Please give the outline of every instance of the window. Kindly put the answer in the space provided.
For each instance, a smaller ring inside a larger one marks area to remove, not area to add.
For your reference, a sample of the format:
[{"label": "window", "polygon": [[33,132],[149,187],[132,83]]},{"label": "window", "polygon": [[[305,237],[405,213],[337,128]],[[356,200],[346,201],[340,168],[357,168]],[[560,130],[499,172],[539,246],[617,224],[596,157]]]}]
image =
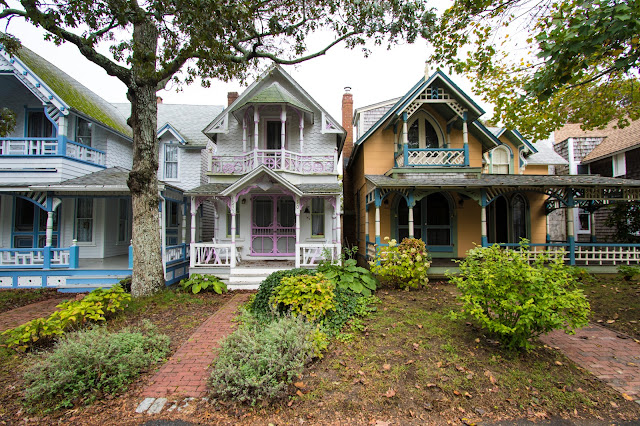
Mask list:
[{"label": "window", "polygon": [[510,153],[507,147],[501,146],[494,149],[491,154],[492,158],[492,174],[509,174],[510,164]]},{"label": "window", "polygon": [[324,215],[325,205],[324,199],[320,198],[313,198],[312,201],[311,218],[312,232],[312,236],[324,236],[325,232]]},{"label": "window", "polygon": [[513,242],[520,242],[520,240],[527,237],[526,208],[526,202],[521,194],[516,194],[513,198],[511,204],[511,212],[513,235]]},{"label": "window", "polygon": [[577,167],[577,174],[580,175],[586,175],[590,174],[589,164],[578,164]]},{"label": "window", "polygon": [[613,173],[613,177],[617,177],[626,175],[626,166],[625,153],[620,153],[622,154],[617,154],[612,157]]},{"label": "window", "polygon": [[166,245],[170,246],[178,244],[179,216],[179,205],[177,202],[168,200],[165,202],[166,210],[166,215],[165,219]]},{"label": "window", "polygon": [[166,144],[164,152],[164,179],[178,179],[178,144]]},{"label": "window", "polygon": [[93,241],[93,198],[78,198],[76,202],[75,239],[79,242],[89,243]]},{"label": "window", "polygon": [[54,130],[53,125],[49,119],[45,116],[44,111],[28,111],[27,116],[27,123],[26,127],[27,131],[27,137],[41,137],[48,138],[54,136]]},{"label": "window", "polygon": [[93,123],[90,122],[80,117],[77,117],[76,137],[76,141],[81,144],[88,146],[92,146],[92,135]]},{"label": "window", "polygon": [[131,239],[131,204],[129,199],[118,199],[118,234],[117,243],[129,243]]},{"label": "window", "polygon": [[441,146],[440,140],[438,133],[433,123],[423,114],[419,114],[418,118],[409,125],[407,137],[408,137],[408,148],[437,148]]},{"label": "window", "polygon": [[487,210],[488,243],[496,243],[519,243],[522,238],[529,238],[528,217],[528,206],[526,198],[521,194],[516,194],[510,199],[504,196],[500,196],[488,205]]},{"label": "window", "polygon": [[[231,231],[232,217],[231,212],[227,207],[227,237],[231,237],[232,233]],[[239,203],[236,203],[236,236],[240,236],[240,231],[239,227],[240,219],[240,214]],[[261,215],[260,217],[256,217],[256,222],[257,226],[265,226],[269,226],[270,223],[266,225],[262,222],[266,220],[270,222],[270,220]],[[255,206],[256,201],[253,202]],[[259,203],[261,201],[257,201]]]},{"label": "window", "polygon": [[282,121],[267,121],[266,126],[266,149],[270,150],[273,149],[281,149],[282,147],[281,143],[282,143],[281,131],[282,131]]},{"label": "window", "polygon": [[425,219],[426,239],[425,243],[429,246],[438,245],[451,245],[451,220],[449,203],[446,197],[440,193],[435,193],[426,197],[426,215]]},{"label": "window", "polygon": [[591,214],[587,210],[581,209],[575,209],[575,215],[574,219],[576,232],[579,233],[591,233]]},{"label": "window", "polygon": [[[14,218],[12,240],[13,248],[41,248],[46,246],[46,228],[48,213],[30,201],[15,197]],[[58,247],[59,237],[58,212],[53,215],[52,247]]]}]

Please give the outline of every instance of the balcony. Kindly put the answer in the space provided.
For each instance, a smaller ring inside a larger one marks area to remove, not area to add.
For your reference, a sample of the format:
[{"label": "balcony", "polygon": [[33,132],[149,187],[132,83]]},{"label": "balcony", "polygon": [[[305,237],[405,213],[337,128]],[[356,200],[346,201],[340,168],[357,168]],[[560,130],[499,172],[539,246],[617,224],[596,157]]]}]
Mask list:
[{"label": "balcony", "polygon": [[395,155],[397,167],[463,167],[469,165],[469,157],[467,149],[435,148],[408,148],[407,145],[403,145],[403,150]]},{"label": "balcony", "polygon": [[338,168],[337,164],[338,160],[337,150],[333,155],[317,155],[303,154],[282,149],[275,150],[255,150],[241,155],[231,156],[212,156],[209,162],[209,172],[216,174],[242,175],[250,172],[261,165],[263,165],[272,170],[303,174],[323,174],[338,173]]},{"label": "balcony", "polygon": [[102,151],[71,141],[62,136],[51,138],[40,138],[36,137],[14,138],[0,138],[0,157],[65,157],[99,166],[106,166],[106,153]]}]

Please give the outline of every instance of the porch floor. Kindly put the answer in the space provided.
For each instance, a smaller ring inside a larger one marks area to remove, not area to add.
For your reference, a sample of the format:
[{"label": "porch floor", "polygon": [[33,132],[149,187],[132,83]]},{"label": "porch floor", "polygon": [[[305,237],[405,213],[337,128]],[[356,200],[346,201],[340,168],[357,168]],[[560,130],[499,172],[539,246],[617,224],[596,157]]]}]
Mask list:
[{"label": "porch floor", "polygon": [[264,259],[249,259],[243,258],[237,265],[237,267],[247,268],[276,269],[291,269],[295,268],[295,261],[287,259],[270,260]]},{"label": "porch floor", "polygon": [[129,258],[128,254],[126,255],[115,256],[104,258],[80,258],[79,260],[78,269],[93,270],[124,270],[129,269]]}]

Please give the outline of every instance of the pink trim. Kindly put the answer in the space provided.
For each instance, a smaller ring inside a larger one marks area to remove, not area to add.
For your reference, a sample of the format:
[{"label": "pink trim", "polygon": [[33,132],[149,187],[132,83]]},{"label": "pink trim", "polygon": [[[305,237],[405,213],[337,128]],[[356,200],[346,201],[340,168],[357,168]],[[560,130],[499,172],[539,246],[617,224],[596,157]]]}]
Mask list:
[{"label": "pink trim", "polygon": [[[278,199],[289,199],[289,196],[284,196],[276,194],[265,195],[259,194],[253,194],[251,198],[252,202],[251,211],[251,239],[250,250],[252,255],[259,256],[295,256],[296,226],[288,227],[282,226],[277,222],[278,204]],[[253,204],[256,198],[263,198],[270,199],[272,210],[271,223],[267,226],[256,226],[255,221]],[[284,252],[280,252],[278,248],[278,242],[283,239],[292,241],[285,241],[285,246],[290,251]],[[271,251],[265,251],[265,242],[270,241]],[[259,240],[260,251],[255,250],[255,242]],[[292,200],[295,204],[295,198],[291,197]]]}]

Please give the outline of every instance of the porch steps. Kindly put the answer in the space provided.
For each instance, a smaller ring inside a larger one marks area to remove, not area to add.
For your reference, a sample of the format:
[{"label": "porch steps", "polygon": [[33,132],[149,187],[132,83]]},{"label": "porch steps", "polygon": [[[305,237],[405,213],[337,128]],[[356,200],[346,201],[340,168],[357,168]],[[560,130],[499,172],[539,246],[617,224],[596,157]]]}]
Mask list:
[{"label": "porch steps", "polygon": [[253,290],[258,289],[261,282],[272,273],[278,271],[292,269],[288,267],[258,268],[252,267],[238,267],[231,269],[230,274],[228,279],[223,279],[230,290]]},{"label": "porch steps", "polygon": [[66,278],[66,284],[60,285],[56,287],[60,293],[65,293],[84,292],[99,288],[109,288],[118,283],[123,279],[131,275],[127,275],[112,275],[90,276],[72,276]]}]

